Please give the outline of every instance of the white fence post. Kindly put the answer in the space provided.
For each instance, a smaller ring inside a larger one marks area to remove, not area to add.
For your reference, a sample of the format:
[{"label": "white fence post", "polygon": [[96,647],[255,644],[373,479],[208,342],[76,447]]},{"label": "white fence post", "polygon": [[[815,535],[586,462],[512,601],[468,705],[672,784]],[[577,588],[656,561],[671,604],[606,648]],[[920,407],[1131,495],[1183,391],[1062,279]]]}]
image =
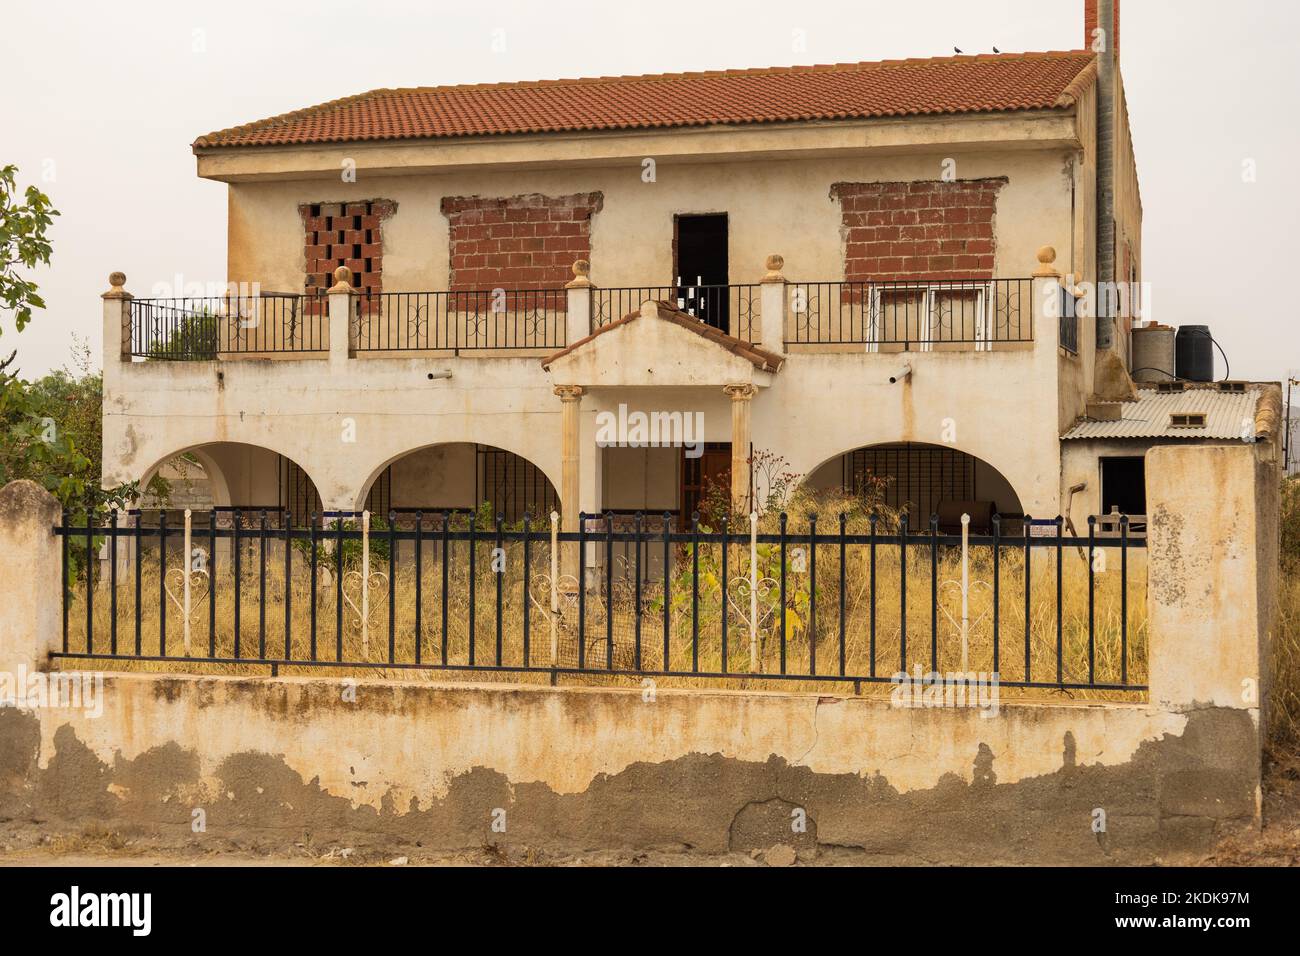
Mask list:
[{"label": "white fence post", "polygon": [[559,613],[559,587],[558,583],[559,563],[558,533],[560,516],[558,512],[553,510],[550,516],[551,520],[550,579],[550,662],[552,667],[556,666],[558,658],[558,637],[557,632]]},{"label": "white fence post", "polygon": [[750,516],[750,613],[749,617],[750,643],[750,673],[758,673],[758,591],[757,546],[758,515],[756,511],[751,511]]}]

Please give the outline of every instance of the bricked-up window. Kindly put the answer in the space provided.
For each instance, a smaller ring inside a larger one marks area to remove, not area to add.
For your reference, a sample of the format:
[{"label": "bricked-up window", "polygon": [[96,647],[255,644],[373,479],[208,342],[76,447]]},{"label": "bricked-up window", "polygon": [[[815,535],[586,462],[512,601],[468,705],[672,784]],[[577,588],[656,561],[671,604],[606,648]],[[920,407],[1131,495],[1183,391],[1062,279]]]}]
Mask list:
[{"label": "bricked-up window", "polygon": [[497,289],[562,288],[572,277],[571,266],[576,259],[591,259],[590,234],[592,216],[602,208],[603,196],[600,192],[555,196],[532,194],[503,197],[444,197],[440,206],[449,223],[449,287],[451,291],[479,291]]},{"label": "bricked-up window", "polygon": [[844,242],[844,274],[847,281],[937,280],[993,277],[996,250],[995,221],[997,195],[1007,181],[1005,177],[979,180],[860,183],[837,183],[832,187],[831,197],[840,201]]},{"label": "bricked-up window", "polygon": [[326,202],[300,205],[299,209],[305,224],[306,293],[310,295],[326,290],[333,285],[332,272],[339,266],[347,266],[352,272],[354,287],[361,291],[377,293],[382,290],[382,222],[396,211],[396,202],[380,199],[351,202]]}]

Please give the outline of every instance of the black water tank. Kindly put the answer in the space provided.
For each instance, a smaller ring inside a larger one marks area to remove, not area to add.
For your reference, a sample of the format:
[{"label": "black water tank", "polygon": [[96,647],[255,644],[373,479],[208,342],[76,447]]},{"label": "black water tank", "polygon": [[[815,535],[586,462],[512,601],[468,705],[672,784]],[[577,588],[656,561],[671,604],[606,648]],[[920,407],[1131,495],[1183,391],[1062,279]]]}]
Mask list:
[{"label": "black water tank", "polygon": [[1213,382],[1214,369],[1213,360],[1213,343],[1208,326],[1200,325],[1183,325],[1178,328],[1175,346],[1175,373],[1178,378],[1198,382]]}]

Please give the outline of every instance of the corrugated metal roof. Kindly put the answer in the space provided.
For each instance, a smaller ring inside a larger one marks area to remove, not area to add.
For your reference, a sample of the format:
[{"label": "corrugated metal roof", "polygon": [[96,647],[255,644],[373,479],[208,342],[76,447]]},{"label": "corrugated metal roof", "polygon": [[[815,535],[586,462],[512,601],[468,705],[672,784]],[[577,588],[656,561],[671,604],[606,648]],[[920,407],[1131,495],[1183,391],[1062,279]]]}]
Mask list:
[{"label": "corrugated metal roof", "polygon": [[[1249,384],[1244,391],[1222,390],[1216,385],[1188,385],[1181,391],[1161,391],[1155,387],[1138,386],[1138,401],[1120,403],[1122,418],[1113,421],[1079,420],[1061,438],[1068,439],[1117,438],[1228,439],[1240,438],[1247,427],[1254,431],[1255,414],[1260,392]],[[1204,414],[1207,422],[1203,427],[1171,427],[1171,416],[1175,414]]]}]

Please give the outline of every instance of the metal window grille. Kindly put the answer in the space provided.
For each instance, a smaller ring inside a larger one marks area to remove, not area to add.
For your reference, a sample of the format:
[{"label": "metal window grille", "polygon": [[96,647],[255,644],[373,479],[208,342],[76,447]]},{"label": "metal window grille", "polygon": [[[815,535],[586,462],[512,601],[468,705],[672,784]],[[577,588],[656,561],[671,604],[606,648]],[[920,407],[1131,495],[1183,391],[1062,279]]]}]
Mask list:
[{"label": "metal window grille", "polygon": [[490,504],[494,514],[501,513],[508,522],[519,522],[526,512],[538,519],[559,508],[558,494],[545,474],[533,463],[511,452],[490,446],[478,445],[476,457],[476,482],[478,501]]},{"label": "metal window grille", "polygon": [[845,455],[843,461],[843,490],[858,495],[864,494],[867,477],[889,478],[884,491],[884,503],[894,508],[907,508],[908,513],[918,518],[927,518],[938,511],[939,502],[945,500],[975,500],[975,458],[954,449],[901,444],[858,449]]}]

